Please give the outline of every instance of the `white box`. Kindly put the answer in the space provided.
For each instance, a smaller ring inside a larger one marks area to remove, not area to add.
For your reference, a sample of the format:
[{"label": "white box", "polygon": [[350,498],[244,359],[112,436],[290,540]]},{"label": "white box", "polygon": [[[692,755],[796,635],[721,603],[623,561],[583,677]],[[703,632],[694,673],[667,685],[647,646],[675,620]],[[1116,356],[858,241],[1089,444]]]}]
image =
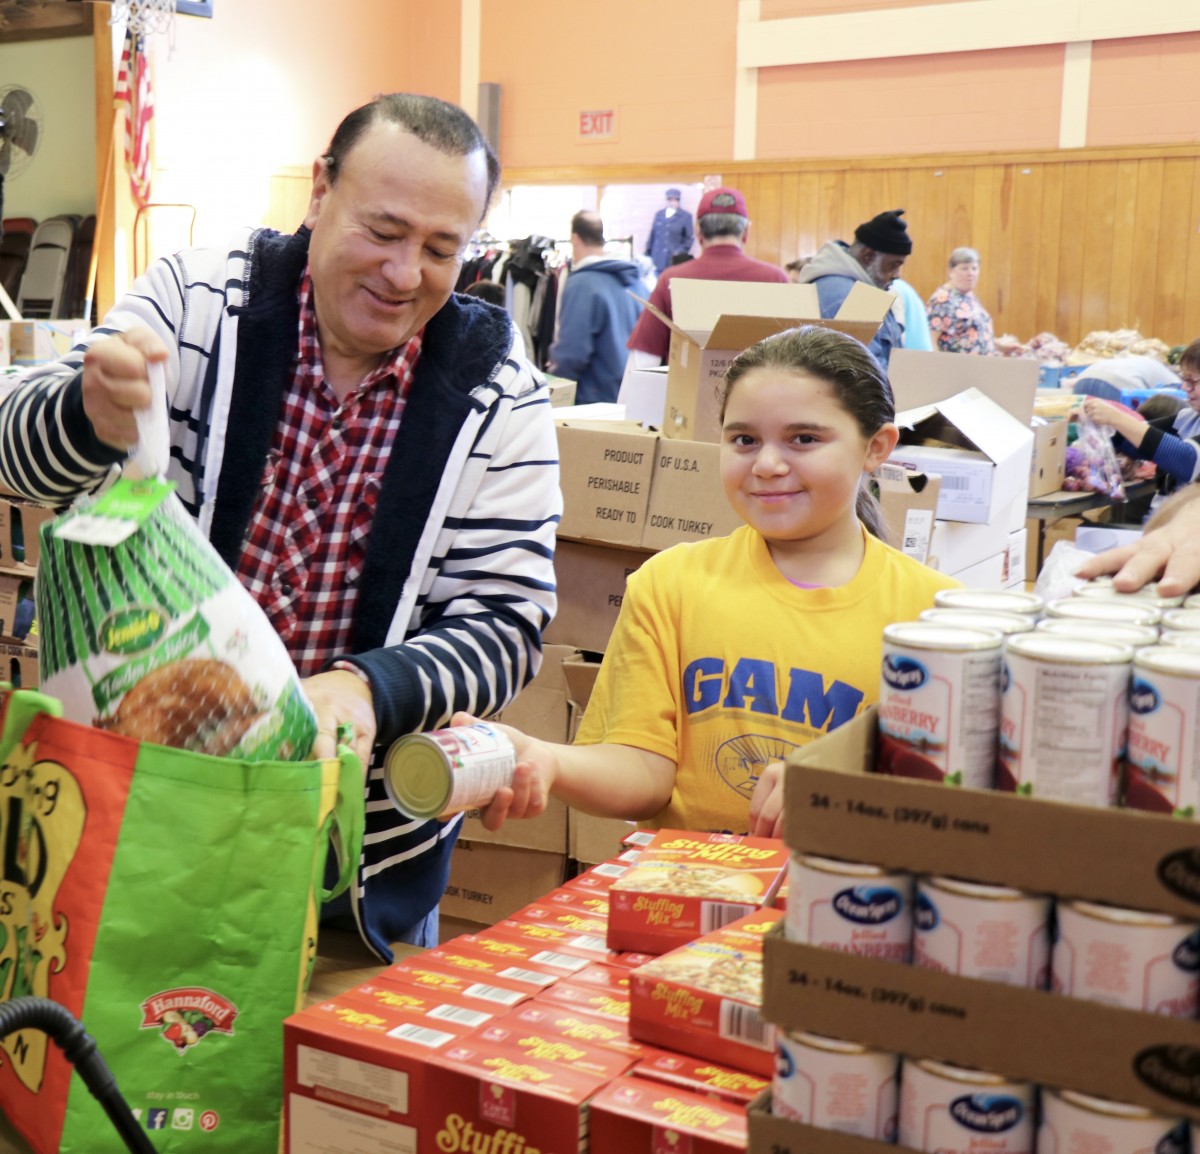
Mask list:
[{"label": "white box", "polygon": [[1002,550],[1000,553],[957,572],[949,574],[959,580],[968,588],[990,590],[998,590],[1006,587],[1007,559],[1007,550]]},{"label": "white box", "polygon": [[667,392],[668,366],[663,365],[650,368],[630,369],[623,378],[617,400],[625,409],[625,419],[638,422],[648,428],[659,429],[663,426]]},{"label": "white box", "polygon": [[1005,551],[1008,544],[1009,528],[1002,518],[990,524],[972,524],[938,519],[934,523],[929,552],[935,568],[946,574],[955,574]]},{"label": "white box", "polygon": [[1026,559],[1028,540],[1026,527],[1009,534],[1006,556],[1006,573],[1003,580],[1005,588],[1023,588],[1025,584]]},{"label": "white box", "polygon": [[937,512],[940,519],[985,524],[999,521],[1009,528],[1017,528],[1010,523],[1013,502],[1027,496],[1033,437],[1032,430],[979,390],[972,388],[949,398],[897,414],[902,440],[889,459],[917,472],[938,473],[942,478]]}]

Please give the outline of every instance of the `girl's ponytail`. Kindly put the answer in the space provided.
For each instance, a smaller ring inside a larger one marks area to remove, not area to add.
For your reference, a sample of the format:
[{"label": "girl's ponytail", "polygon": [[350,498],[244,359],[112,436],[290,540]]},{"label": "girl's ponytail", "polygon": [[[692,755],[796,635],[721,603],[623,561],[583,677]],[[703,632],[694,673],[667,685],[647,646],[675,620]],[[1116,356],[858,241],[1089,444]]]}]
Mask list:
[{"label": "girl's ponytail", "polygon": [[891,544],[881,503],[873,492],[868,478],[864,475],[859,485],[856,501],[856,514],[865,527],[868,533],[886,543]]}]

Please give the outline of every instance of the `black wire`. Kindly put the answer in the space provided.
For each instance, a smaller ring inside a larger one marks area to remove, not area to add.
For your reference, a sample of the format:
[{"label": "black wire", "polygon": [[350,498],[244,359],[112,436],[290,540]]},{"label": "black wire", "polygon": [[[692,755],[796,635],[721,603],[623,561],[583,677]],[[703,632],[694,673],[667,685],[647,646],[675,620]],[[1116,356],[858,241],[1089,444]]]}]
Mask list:
[{"label": "black wire", "polygon": [[0,1004],[0,1039],[17,1029],[34,1028],[46,1033],[60,1048],[104,1110],[128,1149],[135,1154],[156,1154],[156,1150],[122,1096],[112,1074],[98,1051],[96,1042],[66,1008],[49,999],[25,996]]}]

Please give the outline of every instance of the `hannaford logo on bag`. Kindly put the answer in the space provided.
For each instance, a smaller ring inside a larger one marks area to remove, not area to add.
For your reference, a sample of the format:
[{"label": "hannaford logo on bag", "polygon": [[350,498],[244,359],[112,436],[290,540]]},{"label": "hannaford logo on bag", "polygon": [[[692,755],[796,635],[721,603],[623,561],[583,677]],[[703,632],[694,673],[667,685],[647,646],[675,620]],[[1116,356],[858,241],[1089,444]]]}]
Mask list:
[{"label": "hannaford logo on bag", "polygon": [[143,1018],[141,1029],[161,1029],[164,1039],[180,1053],[185,1052],[212,1031],[232,1035],[234,1021],[240,1012],[236,1006],[217,992],[201,987],[171,989],[154,994],[142,1003]]},{"label": "hannaford logo on bag", "polygon": [[[75,777],[59,762],[38,760],[36,744],[14,747],[0,773],[0,1002],[24,995],[49,997],[51,975],[62,973],[69,965],[67,946],[69,921],[58,907],[59,889],[80,845],[87,817],[82,791]],[[7,1034],[1,1042],[21,1083],[33,1092],[40,1090],[50,1038],[41,1030],[19,1030]]]},{"label": "hannaford logo on bag", "polygon": [[170,621],[158,608],[137,606],[123,609],[106,618],[100,627],[100,641],[104,650],[116,654],[124,655],[138,652],[154,645],[163,635]]}]

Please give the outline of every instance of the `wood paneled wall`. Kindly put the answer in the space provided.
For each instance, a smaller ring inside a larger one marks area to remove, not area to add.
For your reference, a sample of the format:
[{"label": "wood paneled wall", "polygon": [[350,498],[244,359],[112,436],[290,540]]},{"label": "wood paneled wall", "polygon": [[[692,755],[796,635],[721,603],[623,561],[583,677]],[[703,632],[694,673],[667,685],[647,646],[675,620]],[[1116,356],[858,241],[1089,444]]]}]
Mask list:
[{"label": "wood paneled wall", "polygon": [[[994,318],[997,333],[1011,333],[1024,340],[1046,330],[1073,344],[1091,330],[1131,327],[1175,345],[1200,336],[1200,143],[1193,146],[934,156],[869,160],[713,164],[699,168],[644,166],[507,170],[505,184],[621,184],[700,180],[714,171],[746,195],[753,223],[748,251],[780,265],[812,251],[831,238],[851,239],[855,226],[885,208],[905,208],[915,248],[903,274],[925,297],[944,281],[946,259],[955,245],[972,245],[982,253],[982,274],[977,292]],[[272,180],[272,225],[291,230],[307,198],[309,169],[289,169]]]}]

